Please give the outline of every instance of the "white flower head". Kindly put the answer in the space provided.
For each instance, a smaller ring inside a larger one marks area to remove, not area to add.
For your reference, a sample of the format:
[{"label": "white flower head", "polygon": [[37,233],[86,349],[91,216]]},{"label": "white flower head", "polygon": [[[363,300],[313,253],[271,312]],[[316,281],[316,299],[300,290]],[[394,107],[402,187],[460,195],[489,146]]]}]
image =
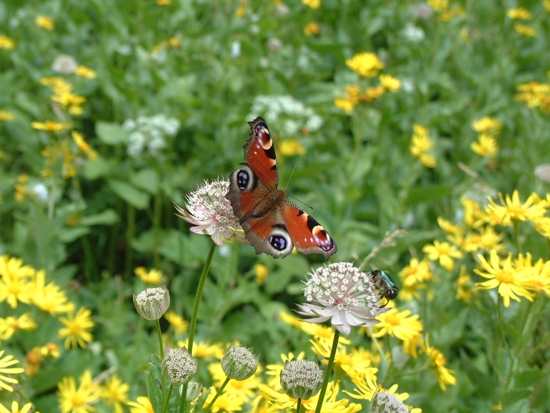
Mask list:
[{"label": "white flower head", "polygon": [[307,281],[304,291],[308,303],[298,306],[300,310],[298,313],[307,317],[305,321],[320,323],[330,319],[333,327],[342,333],[347,335],[351,330],[351,326],[371,326],[380,322],[374,318],[390,308],[379,308],[380,295],[370,276],[360,270],[351,263],[345,262],[340,262],[321,267],[311,274]]},{"label": "white flower head", "polygon": [[377,391],[373,396],[371,402],[371,413],[409,413],[410,409],[397,397],[393,394],[388,392],[382,391]]},{"label": "white flower head", "polygon": [[169,307],[170,303],[170,297],[168,289],[164,286],[162,287],[148,288],[137,295],[133,295],[134,304],[137,311],[141,316],[148,320],[159,320]]},{"label": "white flower head", "polygon": [[185,209],[177,205],[175,207],[179,214],[178,216],[188,222],[196,226],[191,227],[191,231],[197,234],[206,234],[211,236],[214,243],[221,246],[224,241],[235,239],[240,242],[245,242],[244,232],[241,227],[238,220],[235,216],[230,201],[225,198],[225,196],[229,190],[229,181],[215,181],[211,183],[206,182],[196,190],[187,194]]},{"label": "white flower head", "polygon": [[74,57],[66,54],[62,54],[57,56],[54,60],[52,64],[51,69],[56,72],[63,74],[69,74],[73,73],[76,68],[78,67],[78,63]]},{"label": "white flower head", "polygon": [[188,382],[197,371],[198,364],[196,359],[191,356],[185,347],[179,348],[172,348],[167,344],[165,347],[165,354],[162,363],[162,374],[169,380],[172,385],[180,386]]}]

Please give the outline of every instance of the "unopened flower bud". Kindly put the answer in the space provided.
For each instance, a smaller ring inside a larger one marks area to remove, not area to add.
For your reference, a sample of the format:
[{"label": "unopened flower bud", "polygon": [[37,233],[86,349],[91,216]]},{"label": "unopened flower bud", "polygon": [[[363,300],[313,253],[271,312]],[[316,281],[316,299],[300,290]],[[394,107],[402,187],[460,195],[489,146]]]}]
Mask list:
[{"label": "unopened flower bud", "polygon": [[382,391],[377,391],[373,396],[371,402],[371,413],[409,413],[410,409],[399,399],[393,394],[388,392]]},{"label": "unopened flower bud", "polygon": [[159,320],[167,310],[170,304],[170,297],[168,289],[164,287],[148,288],[137,295],[133,295],[134,303],[137,311],[140,315],[148,320]]},{"label": "unopened flower bud", "polygon": [[221,362],[223,370],[227,377],[238,380],[243,380],[247,379],[253,375],[257,369],[259,357],[253,354],[251,350],[240,346],[231,345],[222,358]]},{"label": "unopened flower bud", "polygon": [[195,400],[200,394],[203,387],[202,383],[198,382],[190,381],[188,384],[186,396],[186,400],[187,402],[191,402]]},{"label": "unopened flower bud", "polygon": [[182,385],[188,382],[197,371],[197,360],[191,356],[185,347],[179,348],[172,348],[166,344],[164,357],[162,361],[162,374],[169,380],[172,385]]},{"label": "unopened flower bud", "polygon": [[280,376],[281,385],[287,395],[295,399],[307,400],[315,396],[319,391],[322,385],[323,379],[323,372],[316,362],[305,360],[292,360],[286,362]]}]

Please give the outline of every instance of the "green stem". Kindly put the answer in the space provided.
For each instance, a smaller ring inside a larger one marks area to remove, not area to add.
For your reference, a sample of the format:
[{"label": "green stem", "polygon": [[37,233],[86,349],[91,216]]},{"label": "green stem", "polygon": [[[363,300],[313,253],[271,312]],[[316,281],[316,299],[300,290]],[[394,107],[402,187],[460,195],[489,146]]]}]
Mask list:
[{"label": "green stem", "polygon": [[131,272],[131,266],[133,258],[132,249],[131,243],[134,235],[135,223],[135,209],[132,205],[128,204],[128,208],[127,210],[128,214],[127,219],[126,244],[125,270],[125,276],[129,279]]},{"label": "green stem", "polygon": [[331,374],[338,345],[339,338],[340,332],[337,330],[335,330],[332,346],[331,353],[329,357],[328,363],[326,371],[318,401],[316,408],[315,413],[320,413],[330,378],[330,374]]},{"label": "green stem", "polygon": [[298,398],[297,403],[296,413],[300,413],[302,403],[302,399],[300,398]]},{"label": "green stem", "polygon": [[[193,346],[198,316],[199,307],[205,283],[209,270],[216,247],[216,243],[212,242],[209,253],[204,266],[203,269],[195,297],[192,315],[189,330],[189,334],[187,346],[188,352],[192,355]],[[184,409],[188,404],[186,401],[186,395],[188,386],[187,382],[183,387],[181,396],[180,413],[184,413]]]},{"label": "green stem", "polygon": [[188,352],[192,355],[193,346],[196,327],[198,315],[199,307],[205,283],[209,270],[216,246],[215,242],[212,242],[208,256],[203,269],[197,290],[195,298],[191,320],[190,324],[188,342]]},{"label": "green stem", "polygon": [[155,246],[153,253],[153,262],[154,268],[158,268],[159,262],[159,257],[158,248],[160,244],[160,231],[162,211],[162,198],[160,192],[155,195],[154,200],[153,223],[153,230],[154,234]]},{"label": "green stem", "polygon": [[[159,345],[159,351],[161,363],[163,361],[164,357],[164,350],[162,336],[160,324],[159,320],[155,320],[155,322],[157,333]],[[163,374],[162,377],[162,392],[164,396],[165,388],[165,378]],[[171,387],[170,390],[171,392]]]},{"label": "green stem", "polygon": [[169,389],[169,390],[166,398],[164,403],[163,410],[162,412],[165,413],[167,412],[167,410],[169,402],[170,397],[174,386],[171,383]]},{"label": "green stem", "polygon": [[212,400],[208,407],[205,411],[204,413],[209,413],[218,397],[219,397],[230,380],[229,376],[228,378],[227,376],[224,382],[220,388],[217,393]]}]

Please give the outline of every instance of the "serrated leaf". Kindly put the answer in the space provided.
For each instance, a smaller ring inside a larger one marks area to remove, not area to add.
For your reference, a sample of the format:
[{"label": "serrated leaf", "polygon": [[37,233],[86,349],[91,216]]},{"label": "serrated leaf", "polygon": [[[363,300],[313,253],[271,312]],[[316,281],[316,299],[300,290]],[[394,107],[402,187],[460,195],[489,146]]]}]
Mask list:
[{"label": "serrated leaf", "polygon": [[108,182],[109,187],[121,198],[127,202],[131,205],[138,209],[144,209],[148,206],[149,202],[150,196],[146,193],[123,181],[115,179],[110,179]]},{"label": "serrated leaf", "polygon": [[154,411],[156,413],[161,413],[163,409],[163,399],[162,384],[163,382],[161,370],[161,363],[159,358],[151,354],[151,360],[148,364],[145,370],[147,393]]},{"label": "serrated leaf", "polygon": [[105,143],[111,145],[115,145],[124,142],[127,135],[127,132],[122,129],[121,124],[98,121],[95,128],[96,129],[96,133],[100,140]]}]

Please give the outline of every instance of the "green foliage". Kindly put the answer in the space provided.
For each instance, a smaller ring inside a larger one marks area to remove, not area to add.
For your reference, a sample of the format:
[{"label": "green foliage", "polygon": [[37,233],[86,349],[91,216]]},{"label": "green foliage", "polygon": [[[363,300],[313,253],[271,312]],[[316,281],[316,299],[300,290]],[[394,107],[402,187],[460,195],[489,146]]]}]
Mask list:
[{"label": "green foliage", "polygon": [[[20,379],[16,400],[33,402],[41,412],[57,409],[57,385],[64,376],[78,377],[87,369],[95,376],[113,369],[129,387],[130,400],[148,393],[156,412],[161,402],[157,361],[149,363],[145,377],[140,369],[158,348],[153,327],[137,317],[130,296],[149,286],[133,274],[137,266],[163,271],[172,297],[171,309],[189,321],[211,239],[189,232],[190,225],[176,217],[173,203],[184,206],[187,194],[205,181],[225,178],[241,164],[249,129],[246,122],[263,115],[273,133],[278,159],[280,184],[322,223],[339,245],[334,261],[353,261],[386,270],[395,278],[415,258],[423,259],[423,246],[447,235],[436,222],[440,216],[455,224],[464,220],[463,197],[485,205],[487,197],[518,190],[523,201],[533,192],[547,199],[550,179],[534,175],[536,166],[548,163],[550,122],[548,101],[520,101],[517,86],[531,82],[548,83],[550,36],[548,0],[522,2],[533,18],[515,21],[506,15],[508,3],[451,1],[447,9],[430,12],[411,1],[322,0],[320,9],[307,8],[302,2],[178,0],[164,7],[153,1],[24,1],[0,3],[0,254],[19,258],[57,283],[77,307],[91,308],[94,322],[93,341],[86,349],[63,349],[60,318],[21,301],[16,309],[0,301],[0,318],[19,317],[29,310],[39,327],[2,340],[2,346],[22,364],[31,349],[53,341],[62,349],[61,359],[48,359],[35,375]],[[377,380],[385,388],[399,383],[399,391],[411,393],[407,402],[426,411],[488,411],[500,406],[508,412],[545,411],[550,393],[548,296],[541,293],[530,303],[524,298],[505,309],[495,290],[475,292],[470,300],[456,300],[458,278],[463,264],[474,282],[486,281],[472,271],[479,268],[475,252],[458,259],[450,270],[432,263],[434,279],[411,301],[396,299],[398,308],[419,315],[425,336],[445,356],[447,367],[455,372],[457,384],[442,391],[424,353],[417,358],[404,353],[402,340],[387,335],[375,342],[354,330],[351,346],[375,349],[382,357]],[[228,242],[216,250],[200,306],[195,342],[248,344],[260,355],[262,365],[281,362],[280,355],[305,351],[312,357],[308,335],[282,322],[280,315],[304,300],[301,292],[306,274],[323,263],[320,256],[293,255],[281,260],[255,255],[252,246]],[[505,236],[502,253],[532,254],[532,263],[550,261],[548,239],[528,220],[519,227],[495,226]],[[366,92],[381,85],[378,77],[364,78],[347,66],[345,61],[362,52],[374,52],[386,67],[380,72],[401,80],[401,87],[371,99]],[[480,156],[471,146],[479,137],[472,123],[487,116],[502,122],[494,156]],[[428,152],[437,162],[430,168],[410,151],[416,124],[426,128],[433,146]],[[348,86],[358,86],[361,91],[350,112],[338,107],[336,99],[348,99]],[[163,321],[165,340],[187,344],[187,336]],[[33,122],[69,124],[57,132],[39,129]],[[71,106],[53,98],[68,94],[86,99]],[[523,35],[513,28],[518,22],[536,29],[535,37]],[[304,150],[282,154],[283,146],[295,140]],[[38,16],[49,17],[55,26],[50,30],[35,23]],[[306,36],[304,28],[313,22],[320,24],[320,33]],[[94,70],[96,78],[77,74],[76,65]],[[207,369],[198,372],[207,387],[214,382]],[[258,263],[270,274],[263,282],[257,282]],[[398,228],[407,232],[378,248]],[[43,82],[52,76],[63,80],[64,85]],[[5,404],[13,394],[0,391],[0,401]],[[355,384],[343,378],[344,389],[352,392]],[[2,43],[2,35],[14,41],[13,49]],[[307,121],[315,116],[321,123],[314,127]],[[85,144],[79,143],[73,132],[82,134]]]}]

